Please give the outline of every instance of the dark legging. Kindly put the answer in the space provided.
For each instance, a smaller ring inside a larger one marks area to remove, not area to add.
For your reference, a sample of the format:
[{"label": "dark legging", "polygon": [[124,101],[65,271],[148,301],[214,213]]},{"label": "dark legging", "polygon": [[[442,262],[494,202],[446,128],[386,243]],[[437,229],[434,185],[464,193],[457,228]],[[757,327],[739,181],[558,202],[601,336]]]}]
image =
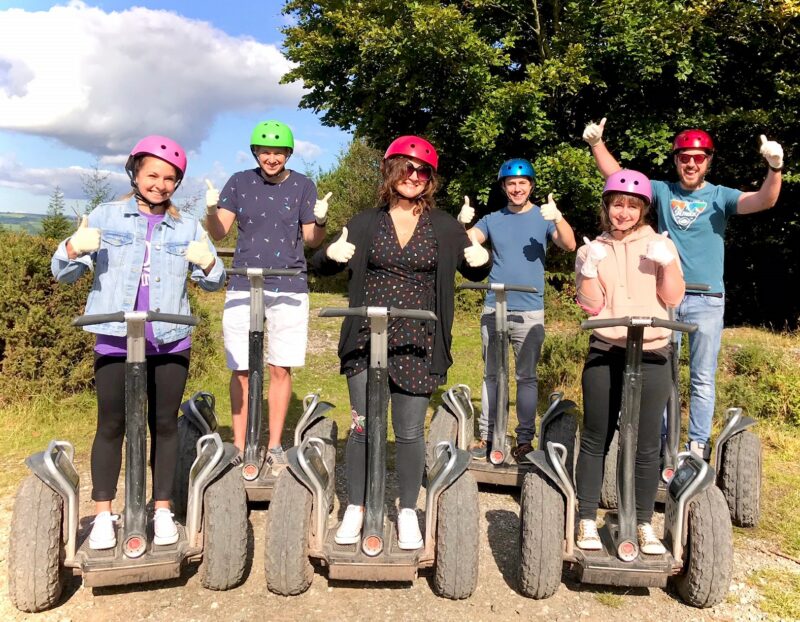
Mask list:
[{"label": "dark legging", "polygon": [[[623,348],[613,348],[610,352],[591,348],[587,356],[582,377],[584,412],[584,426],[582,431],[580,452],[577,465],[577,493],[580,519],[596,519],[603,477],[605,457],[616,430],[621,403],[625,352]],[[661,421],[670,390],[671,374],[666,358],[645,352],[642,364],[642,389],[635,471],[636,513],[638,522],[650,522],[658,486]]]},{"label": "dark legging", "polygon": [[[399,485],[400,508],[415,508],[422,480],[425,460],[424,426],[430,395],[415,395],[407,393],[389,380],[392,425],[395,434],[396,452],[395,462]],[[355,505],[364,505],[366,489],[367,454],[367,430],[364,418],[367,410],[367,381],[368,371],[363,371],[348,379],[352,417],[353,419],[346,449],[346,466],[348,502]]]},{"label": "dark legging", "polygon": [[[171,500],[174,472],[177,454],[177,414],[187,379],[190,354],[189,349],[172,354],[147,356],[148,422],[151,440],[150,447],[150,462],[152,470],[154,500]],[[95,355],[95,380],[98,404],[98,424],[91,455],[92,497],[94,501],[109,501],[115,498],[122,457],[122,444],[125,433],[125,357]]]}]

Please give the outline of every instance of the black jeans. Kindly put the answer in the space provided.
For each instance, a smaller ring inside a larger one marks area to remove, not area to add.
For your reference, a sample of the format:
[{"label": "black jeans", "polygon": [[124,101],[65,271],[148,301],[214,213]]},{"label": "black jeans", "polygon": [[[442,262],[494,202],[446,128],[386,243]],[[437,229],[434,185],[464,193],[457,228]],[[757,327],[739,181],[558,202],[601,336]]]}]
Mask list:
[{"label": "black jeans", "polygon": [[[596,519],[606,455],[616,429],[620,410],[625,362],[625,349],[616,347],[609,351],[589,349],[582,376],[584,419],[576,476],[580,519]],[[671,387],[671,371],[667,360],[662,356],[645,352],[642,364],[642,388],[635,470],[636,513],[638,522],[650,522],[658,486],[661,421]]]},{"label": "black jeans", "polygon": [[[190,349],[172,354],[147,356],[148,425],[150,432],[150,459],[153,483],[153,500],[171,500],[177,452],[177,416],[188,374]],[[121,466],[123,440],[125,433],[125,357],[105,356],[95,354],[95,378],[98,406],[98,418],[97,429],[91,452],[92,496],[93,501],[108,501],[114,499]]]},{"label": "black jeans", "polygon": [[[405,392],[389,380],[392,425],[395,434],[396,452],[395,462],[399,483],[400,508],[415,508],[424,470],[425,458],[424,423],[431,394],[416,395]],[[364,505],[366,490],[367,452],[366,416],[367,408],[367,385],[368,371],[365,370],[347,379],[350,396],[352,423],[346,449],[346,465],[348,504]]]}]

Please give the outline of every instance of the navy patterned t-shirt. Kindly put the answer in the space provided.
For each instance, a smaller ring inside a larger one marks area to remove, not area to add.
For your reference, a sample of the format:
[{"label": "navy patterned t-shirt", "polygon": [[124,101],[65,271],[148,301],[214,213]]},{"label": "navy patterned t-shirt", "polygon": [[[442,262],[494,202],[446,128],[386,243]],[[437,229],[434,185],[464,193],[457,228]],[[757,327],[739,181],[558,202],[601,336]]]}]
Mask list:
[{"label": "navy patterned t-shirt", "polygon": [[[237,221],[238,237],[233,263],[234,268],[301,268],[301,274],[295,277],[267,277],[264,282],[264,291],[281,292],[308,293],[307,272],[302,234],[302,225],[314,222],[313,208],[317,199],[317,191],[313,182],[305,176],[292,170],[284,181],[277,184],[266,182],[257,168],[236,173],[228,180],[220,194],[219,208],[235,212]],[[243,276],[230,276],[229,290],[247,291],[249,287],[248,279]]]}]

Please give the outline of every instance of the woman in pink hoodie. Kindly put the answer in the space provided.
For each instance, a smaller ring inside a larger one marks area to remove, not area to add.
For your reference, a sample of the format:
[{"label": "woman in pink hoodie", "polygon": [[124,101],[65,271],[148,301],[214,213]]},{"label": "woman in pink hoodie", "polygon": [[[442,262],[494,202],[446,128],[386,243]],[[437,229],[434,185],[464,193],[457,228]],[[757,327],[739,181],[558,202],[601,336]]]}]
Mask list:
[{"label": "woman in pink hoodie", "polygon": [[[607,178],[603,194],[601,216],[602,234],[579,249],[576,262],[577,299],[580,306],[595,318],[634,316],[668,318],[667,307],[677,306],[683,298],[685,287],[676,248],[666,236],[657,234],[646,222],[653,193],[649,179],[640,172],[621,169]],[[616,428],[621,402],[626,340],[626,328],[614,327],[593,330],[582,376],[584,423],[576,475],[580,522],[576,545],[583,550],[599,550],[601,546],[596,523],[605,458]],[[665,549],[650,525],[658,483],[661,421],[672,382],[668,359],[670,330],[661,328],[644,328],[642,372],[643,381],[635,472],[636,509],[640,550],[646,554],[663,554]]]}]

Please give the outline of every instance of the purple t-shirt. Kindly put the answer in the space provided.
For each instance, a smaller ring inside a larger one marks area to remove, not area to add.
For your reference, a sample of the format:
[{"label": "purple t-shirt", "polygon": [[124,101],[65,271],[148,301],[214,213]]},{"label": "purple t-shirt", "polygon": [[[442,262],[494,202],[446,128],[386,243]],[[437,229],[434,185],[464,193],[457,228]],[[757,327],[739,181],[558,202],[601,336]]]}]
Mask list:
[{"label": "purple t-shirt", "polygon": [[[297,277],[269,277],[264,280],[264,291],[303,293],[308,293],[307,272],[302,234],[302,225],[314,222],[313,208],[317,199],[317,191],[313,181],[292,170],[286,180],[277,184],[266,182],[260,173],[260,168],[237,172],[228,181],[220,194],[219,207],[234,212],[237,220],[238,234],[237,244],[232,267],[274,268],[298,268],[303,271]],[[249,285],[247,277],[231,275],[228,290],[248,291]]]},{"label": "purple t-shirt", "polygon": [[[163,214],[156,215],[148,214],[140,211],[139,214],[145,218],[148,224],[145,242],[145,254],[140,277],[136,300],[134,307],[135,311],[149,311],[150,295],[149,297],[151,239],[154,228],[165,219]],[[160,344],[156,342],[151,322],[145,322],[145,336],[146,342],[145,355],[169,354],[185,350],[191,346],[191,337],[189,336],[177,341],[164,344]],[[121,337],[105,335],[97,335],[95,350],[99,355],[120,356],[127,356],[127,337]]]}]

